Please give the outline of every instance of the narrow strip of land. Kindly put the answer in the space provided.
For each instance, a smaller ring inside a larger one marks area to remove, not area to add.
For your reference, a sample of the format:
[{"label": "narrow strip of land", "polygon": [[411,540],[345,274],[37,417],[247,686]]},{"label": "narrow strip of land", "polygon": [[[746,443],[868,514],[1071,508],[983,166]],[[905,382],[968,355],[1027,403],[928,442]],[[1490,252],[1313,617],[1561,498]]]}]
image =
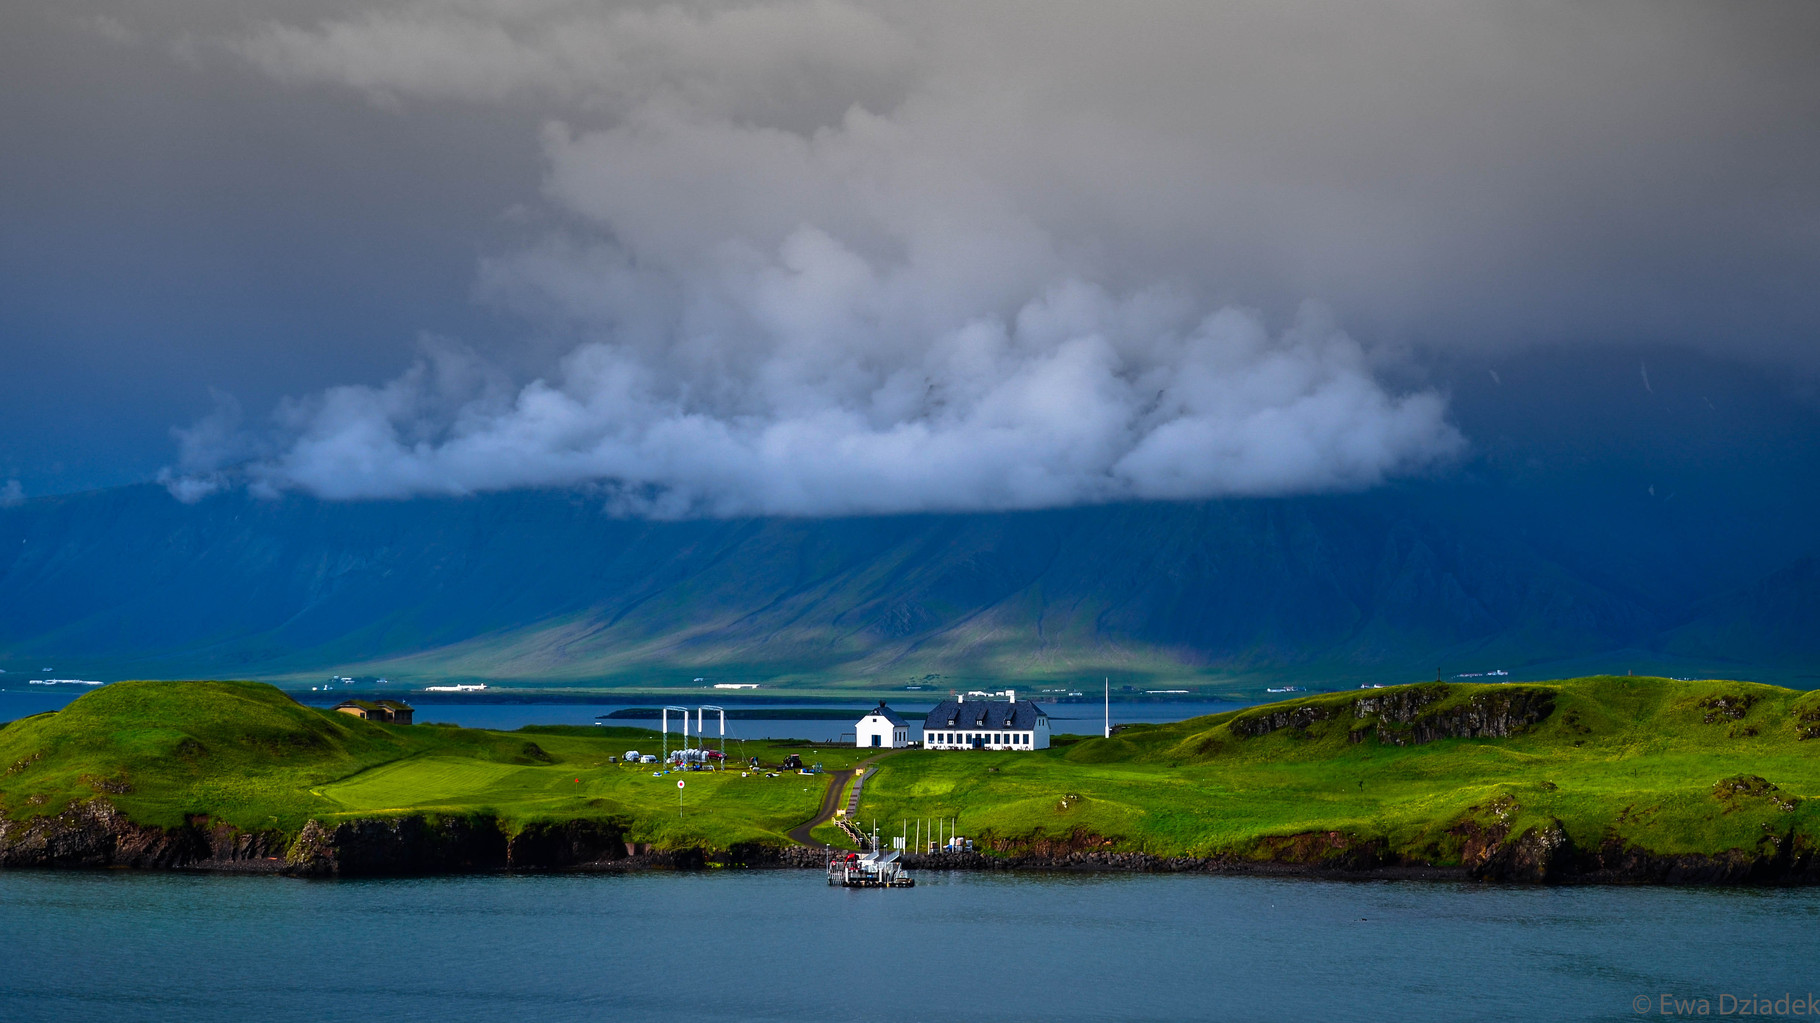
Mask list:
[{"label": "narrow strip of land", "polygon": [[797,844],[808,847],[826,849],[831,847],[813,839],[810,834],[814,828],[832,820],[840,806],[840,798],[850,780],[857,774],[861,774],[894,751],[888,751],[859,762],[852,768],[827,772],[830,780],[816,817],[788,831],[787,837]]}]

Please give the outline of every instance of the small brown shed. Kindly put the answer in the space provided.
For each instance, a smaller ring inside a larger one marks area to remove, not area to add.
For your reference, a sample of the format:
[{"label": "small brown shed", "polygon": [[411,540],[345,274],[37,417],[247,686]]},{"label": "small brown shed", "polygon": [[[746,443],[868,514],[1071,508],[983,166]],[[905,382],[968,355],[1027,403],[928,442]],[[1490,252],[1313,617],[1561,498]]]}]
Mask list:
[{"label": "small brown shed", "polygon": [[335,711],[372,721],[407,725],[413,722],[414,709],[409,705],[400,701],[390,700],[369,701],[361,700],[347,700],[333,707]]}]

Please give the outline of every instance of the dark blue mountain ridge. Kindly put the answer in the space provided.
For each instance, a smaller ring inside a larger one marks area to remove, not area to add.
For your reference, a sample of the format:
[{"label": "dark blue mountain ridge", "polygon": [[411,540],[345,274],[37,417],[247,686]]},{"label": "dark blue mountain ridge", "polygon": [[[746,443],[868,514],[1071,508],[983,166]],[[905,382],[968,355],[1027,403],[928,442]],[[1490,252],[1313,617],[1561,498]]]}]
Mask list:
[{"label": "dark blue mountain ridge", "polygon": [[[1820,572],[1806,550],[1756,577],[1728,578],[1697,566],[1742,561],[1711,550],[1670,558],[1699,523],[1636,526],[1671,538],[1661,558],[1587,540],[1585,518],[1571,508],[1550,520],[1513,493],[1468,478],[1419,482],[1356,495],[1100,506],[1046,511],[815,519],[766,518],[657,522],[610,517],[587,491],[524,491],[460,499],[333,503],[294,495],[267,501],[231,491],[185,506],[151,484],[34,500],[0,512],[0,664],[15,672],[50,665],[102,675],[300,677],[329,673],[626,683],[706,673],[721,677],[893,681],[934,671],[953,678],[1391,680],[1501,668],[1534,676],[1564,665],[1800,682],[1820,665]],[[1704,547],[1725,547],[1726,535],[1710,533]]]},{"label": "dark blue mountain ridge", "polygon": [[93,677],[226,675],[298,679],[329,673],[615,683],[699,676],[897,682],[931,672],[961,678],[1391,681],[1502,668],[1528,677],[1628,670],[1813,684],[1820,667],[1820,392],[1808,378],[1668,349],[1597,346],[1458,363],[1410,385],[1442,388],[1473,450],[1461,463],[1360,494],[1104,506],[1029,512],[651,522],[611,517],[588,488],[390,502],[331,503],[296,495],[265,501],[232,490],[186,506],[151,484],[34,499],[0,511],[0,668]]}]

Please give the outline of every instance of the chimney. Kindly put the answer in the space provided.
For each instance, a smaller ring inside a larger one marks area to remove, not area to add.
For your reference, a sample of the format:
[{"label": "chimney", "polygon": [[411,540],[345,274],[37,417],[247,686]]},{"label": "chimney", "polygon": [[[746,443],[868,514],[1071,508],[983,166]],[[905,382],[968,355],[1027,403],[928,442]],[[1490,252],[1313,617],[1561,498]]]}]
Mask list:
[{"label": "chimney", "polygon": [[1009,703],[1016,703],[1016,697],[1015,690],[1011,689],[1006,689],[1005,694],[1006,698]]}]

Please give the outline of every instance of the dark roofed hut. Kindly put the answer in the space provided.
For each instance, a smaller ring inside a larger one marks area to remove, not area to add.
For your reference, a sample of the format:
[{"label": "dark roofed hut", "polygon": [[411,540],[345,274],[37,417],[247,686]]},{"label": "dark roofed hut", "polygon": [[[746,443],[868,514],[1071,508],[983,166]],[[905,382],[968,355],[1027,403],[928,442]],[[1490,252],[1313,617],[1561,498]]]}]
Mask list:
[{"label": "dark roofed hut", "polygon": [[409,704],[393,700],[370,701],[350,699],[336,705],[332,710],[371,721],[408,725],[413,723],[414,710]]}]

